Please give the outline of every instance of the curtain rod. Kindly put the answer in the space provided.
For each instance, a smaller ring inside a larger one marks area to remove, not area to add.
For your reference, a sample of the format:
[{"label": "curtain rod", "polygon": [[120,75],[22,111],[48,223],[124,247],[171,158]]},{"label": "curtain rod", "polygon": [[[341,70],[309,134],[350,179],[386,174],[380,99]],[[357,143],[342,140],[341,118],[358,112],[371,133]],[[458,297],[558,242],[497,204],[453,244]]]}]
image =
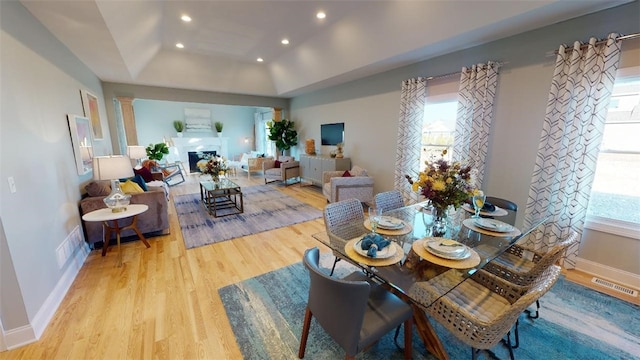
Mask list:
[{"label": "curtain rod", "polygon": [[[457,71],[459,72],[455,72],[441,75],[424,77],[427,81],[432,80],[434,80],[446,78],[454,76],[458,76],[463,72],[461,71]],[[508,62],[492,62],[492,66],[498,67],[498,68],[506,64],[508,64]],[[487,64],[482,64],[483,66],[487,66]]]},{"label": "curtain rod", "polygon": [[[637,38],[638,37],[640,37],[640,33],[634,33],[632,34],[626,35],[616,38],[616,42],[619,41]],[[558,55],[558,51],[557,49],[552,51],[547,52],[546,56],[549,57]],[[595,45],[600,45],[605,43],[609,40],[608,39],[604,39],[596,42]],[[588,43],[580,46],[580,50],[585,48],[589,45]],[[575,49],[572,47],[568,47],[564,50],[568,51],[572,51]]]}]

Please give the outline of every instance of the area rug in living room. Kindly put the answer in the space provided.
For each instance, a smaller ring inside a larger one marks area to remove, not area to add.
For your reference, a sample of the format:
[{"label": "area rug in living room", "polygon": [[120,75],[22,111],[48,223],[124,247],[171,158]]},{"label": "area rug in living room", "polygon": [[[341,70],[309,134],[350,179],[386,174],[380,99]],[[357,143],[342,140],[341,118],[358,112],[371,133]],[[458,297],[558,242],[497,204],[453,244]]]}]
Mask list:
[{"label": "area rug in living room", "polygon": [[200,193],[173,196],[173,198],[186,248],[193,248],[291,225],[316,219],[322,217],[322,211],[300,201],[268,185],[259,185],[242,188],[244,204],[244,213],[215,218],[204,208],[200,198]]},{"label": "area rug in living room", "polygon": [[[542,307],[539,319],[532,320],[521,314],[519,327],[520,345],[515,351],[515,358],[519,360],[558,359],[638,359],[640,352],[640,309],[636,306],[562,279],[541,300]],[[220,295],[239,347],[244,359],[296,359],[307,299],[309,282],[307,272],[301,262],[290,266],[219,289]],[[322,329],[314,319],[311,324],[305,359],[335,359],[344,358],[344,352]],[[359,355],[357,359],[403,359],[403,353],[393,344],[393,331],[364,353]],[[471,349],[437,323],[432,322],[451,359],[471,359]],[[435,359],[425,349],[417,333],[413,333],[413,359]],[[507,348],[499,344],[491,350],[500,359],[509,359]],[[479,358],[485,359],[493,358],[484,352]],[[344,269],[337,269],[338,276],[345,275]],[[404,343],[401,332],[399,343]],[[332,265],[325,261],[324,267]]]}]

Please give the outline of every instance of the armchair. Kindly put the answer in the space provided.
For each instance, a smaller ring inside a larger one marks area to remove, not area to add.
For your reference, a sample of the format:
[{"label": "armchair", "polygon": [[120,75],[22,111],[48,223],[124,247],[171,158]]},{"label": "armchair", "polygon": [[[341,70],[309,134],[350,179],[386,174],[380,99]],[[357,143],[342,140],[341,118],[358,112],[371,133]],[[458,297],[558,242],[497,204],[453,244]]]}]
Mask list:
[{"label": "armchair", "polygon": [[262,164],[263,175],[265,184],[276,181],[282,181],[289,186],[288,179],[299,178],[300,174],[299,169],[299,162],[292,157],[286,156],[282,156],[277,160],[269,159],[264,161]]},{"label": "armchair", "polygon": [[374,179],[368,175],[364,169],[355,166],[349,173],[350,176],[344,176],[348,172],[342,171],[327,171],[323,172],[323,194],[330,203],[353,198],[357,199],[361,202],[372,202],[374,198],[373,191]]},{"label": "armchair", "polygon": [[171,163],[171,164],[162,165],[157,162],[153,160],[146,160],[142,162],[142,166],[148,168],[152,172],[158,172],[162,173],[162,181],[166,183],[169,187],[175,185],[185,182],[185,178],[183,173],[182,166],[180,162]]}]

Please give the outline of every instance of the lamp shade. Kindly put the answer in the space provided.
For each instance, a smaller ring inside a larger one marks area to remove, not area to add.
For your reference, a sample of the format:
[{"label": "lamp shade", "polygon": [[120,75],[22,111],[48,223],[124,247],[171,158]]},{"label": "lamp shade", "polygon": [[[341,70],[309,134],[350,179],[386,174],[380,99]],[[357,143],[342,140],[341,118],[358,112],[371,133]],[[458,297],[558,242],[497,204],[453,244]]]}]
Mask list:
[{"label": "lamp shade", "polygon": [[130,159],[141,159],[147,156],[145,147],[143,146],[127,146],[127,154]]},{"label": "lamp shade", "polygon": [[132,177],[134,174],[130,158],[126,156],[117,155],[119,156],[99,156],[93,158],[93,180],[111,180]]}]

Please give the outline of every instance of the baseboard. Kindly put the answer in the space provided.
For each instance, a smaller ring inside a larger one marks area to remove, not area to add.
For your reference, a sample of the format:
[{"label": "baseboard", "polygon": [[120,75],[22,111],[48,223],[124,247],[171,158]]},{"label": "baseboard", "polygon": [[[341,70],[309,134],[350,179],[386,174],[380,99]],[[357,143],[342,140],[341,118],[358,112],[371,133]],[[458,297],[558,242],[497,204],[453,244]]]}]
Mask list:
[{"label": "baseboard", "polygon": [[30,325],[25,326],[18,328],[9,330],[5,332],[5,340],[7,349],[12,349],[37,341],[41,336],[56,312],[69,289],[83,265],[90,252],[88,245],[86,243],[75,252],[62,276],[40,309],[31,321]]},{"label": "baseboard", "polygon": [[614,268],[581,258],[577,257],[576,260],[576,269],[581,271],[625,286],[634,289],[639,290],[637,284],[640,284],[640,275],[635,274]]}]

